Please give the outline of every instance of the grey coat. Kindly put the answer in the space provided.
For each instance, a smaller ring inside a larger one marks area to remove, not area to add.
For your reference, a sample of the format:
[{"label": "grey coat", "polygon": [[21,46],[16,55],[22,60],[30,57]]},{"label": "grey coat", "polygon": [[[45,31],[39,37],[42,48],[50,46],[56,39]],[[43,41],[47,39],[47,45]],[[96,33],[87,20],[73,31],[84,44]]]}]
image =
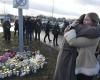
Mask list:
[{"label": "grey coat", "polygon": [[75,68],[77,53],[77,49],[76,51],[75,47],[73,47],[69,46],[66,40],[64,38],[63,42],[62,47],[58,55],[57,61],[56,68],[54,76],[54,80],[75,80]]}]

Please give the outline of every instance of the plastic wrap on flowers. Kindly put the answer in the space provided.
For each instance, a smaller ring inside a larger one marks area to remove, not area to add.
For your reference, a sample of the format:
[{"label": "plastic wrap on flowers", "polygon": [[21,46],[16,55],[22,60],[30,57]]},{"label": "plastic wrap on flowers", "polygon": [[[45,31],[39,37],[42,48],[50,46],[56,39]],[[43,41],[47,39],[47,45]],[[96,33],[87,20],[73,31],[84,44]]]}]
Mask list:
[{"label": "plastic wrap on flowers", "polygon": [[0,78],[3,78],[13,76],[13,75],[18,76],[24,76],[31,73],[36,73],[38,69],[39,71],[40,68],[44,68],[43,67],[46,62],[46,58],[41,54],[40,53],[39,49],[38,51],[30,52],[32,51],[28,51],[24,52],[26,51],[22,52],[14,52],[10,51],[12,52],[7,52],[2,56],[0,56],[0,66],[1,64],[0,69]]}]

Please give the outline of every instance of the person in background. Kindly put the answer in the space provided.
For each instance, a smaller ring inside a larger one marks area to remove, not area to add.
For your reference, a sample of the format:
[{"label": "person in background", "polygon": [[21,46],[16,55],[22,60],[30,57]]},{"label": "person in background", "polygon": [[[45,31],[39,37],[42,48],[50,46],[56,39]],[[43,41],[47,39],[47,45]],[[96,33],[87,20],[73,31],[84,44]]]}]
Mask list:
[{"label": "person in background", "polygon": [[25,24],[26,36],[27,44],[31,44],[32,40],[33,30],[34,30],[33,21],[31,18],[32,17],[28,17],[26,20]]},{"label": "person in background", "polygon": [[58,23],[56,22],[55,26],[54,26],[52,31],[53,37],[53,44],[54,46],[58,46],[58,37],[60,30]]},{"label": "person in background", "polygon": [[48,21],[45,28],[45,33],[44,42],[46,42],[46,40],[45,40],[48,35],[48,39],[50,43],[52,40],[50,40],[50,33],[49,35],[50,31],[50,25],[51,27],[50,22],[51,21]]},{"label": "person in background", "polygon": [[41,21],[38,17],[35,22],[35,28],[34,26],[35,32],[35,40],[37,40],[37,38],[40,42],[40,38],[41,28],[42,24],[41,26]]},{"label": "person in background", "polygon": [[5,41],[8,41],[9,42],[11,38],[11,32],[10,31],[11,25],[9,20],[5,20],[3,24],[4,31],[4,35]]},{"label": "person in background", "polygon": [[64,27],[62,29],[63,35],[64,33],[64,31],[67,26],[68,28],[69,22],[65,20],[64,23]]},{"label": "person in background", "polygon": [[19,27],[18,20],[15,20],[14,26],[15,24],[14,31],[14,38],[16,35],[16,31],[18,31],[18,36],[19,34]]}]

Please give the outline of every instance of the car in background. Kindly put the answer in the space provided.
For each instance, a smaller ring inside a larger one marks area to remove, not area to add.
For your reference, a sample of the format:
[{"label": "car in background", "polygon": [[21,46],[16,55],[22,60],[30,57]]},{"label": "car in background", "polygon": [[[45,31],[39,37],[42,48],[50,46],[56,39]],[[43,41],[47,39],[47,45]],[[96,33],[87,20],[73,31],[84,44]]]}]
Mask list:
[{"label": "car in background", "polygon": [[63,21],[65,22],[59,22],[60,34],[63,34],[65,29],[69,24],[69,22],[67,21]]}]

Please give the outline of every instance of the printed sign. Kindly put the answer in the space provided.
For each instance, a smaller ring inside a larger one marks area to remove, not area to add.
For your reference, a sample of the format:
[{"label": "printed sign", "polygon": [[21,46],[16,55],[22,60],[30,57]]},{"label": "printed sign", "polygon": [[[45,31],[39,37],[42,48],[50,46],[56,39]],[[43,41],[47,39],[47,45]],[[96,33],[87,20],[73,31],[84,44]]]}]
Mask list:
[{"label": "printed sign", "polygon": [[13,7],[16,8],[28,9],[29,7],[29,0],[13,0]]}]

